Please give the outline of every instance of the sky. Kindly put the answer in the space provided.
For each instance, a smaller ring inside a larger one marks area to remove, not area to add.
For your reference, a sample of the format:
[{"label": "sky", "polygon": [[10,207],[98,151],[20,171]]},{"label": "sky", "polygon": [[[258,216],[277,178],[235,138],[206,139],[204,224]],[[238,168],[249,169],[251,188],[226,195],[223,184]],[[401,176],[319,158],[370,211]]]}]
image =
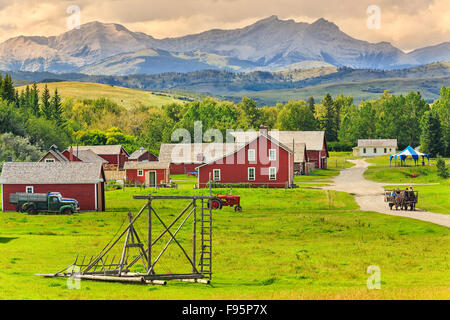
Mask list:
[{"label": "sky", "polygon": [[57,35],[70,30],[77,16],[71,8],[79,8],[79,21],[83,24],[91,21],[110,22],[122,24],[130,30],[143,32],[158,38],[173,37],[200,32],[215,28],[226,29],[240,28],[272,15],[277,15],[279,18],[311,23],[319,18],[324,18],[335,23],[344,32],[355,38],[372,42],[387,41],[407,52],[417,48],[450,41],[450,0],[293,0],[137,0],[78,0],[74,1],[60,0],[0,0],[0,42],[19,35],[35,35],[46,36]]}]

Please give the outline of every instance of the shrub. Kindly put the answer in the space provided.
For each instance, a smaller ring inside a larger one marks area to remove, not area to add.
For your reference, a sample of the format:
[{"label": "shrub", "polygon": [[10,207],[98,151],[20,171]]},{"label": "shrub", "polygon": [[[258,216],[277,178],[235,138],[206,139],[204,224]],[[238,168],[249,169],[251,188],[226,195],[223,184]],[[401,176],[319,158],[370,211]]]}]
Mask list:
[{"label": "shrub", "polygon": [[445,161],[442,157],[438,155],[436,163],[437,171],[438,176],[445,179],[449,177],[449,174],[448,169],[446,166]]}]

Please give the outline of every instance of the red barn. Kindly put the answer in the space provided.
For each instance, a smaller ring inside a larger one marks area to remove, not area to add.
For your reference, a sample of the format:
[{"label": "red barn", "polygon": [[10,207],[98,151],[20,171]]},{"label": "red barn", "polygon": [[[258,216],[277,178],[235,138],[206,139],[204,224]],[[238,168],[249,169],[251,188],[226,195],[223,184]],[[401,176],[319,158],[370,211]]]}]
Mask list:
[{"label": "red barn", "polygon": [[157,161],[141,162],[129,161],[125,163],[124,168],[126,172],[126,179],[131,181],[134,183],[138,182],[143,185],[151,187],[154,187],[159,184],[164,183],[168,183],[170,178],[170,163],[166,163]]},{"label": "red barn", "polygon": [[63,197],[76,199],[79,202],[80,210],[87,211],[105,211],[105,196],[104,189],[105,177],[102,164],[96,163],[70,162],[57,162],[53,163],[39,162],[8,162],[3,164],[2,174],[0,178],[0,183],[2,187],[2,211],[16,211],[16,206],[9,203],[10,194],[18,192],[37,193],[60,192]]},{"label": "red barn", "polygon": [[220,184],[241,184],[245,183],[254,186],[281,187],[290,187],[293,185],[294,163],[294,158],[293,151],[267,134],[267,130],[262,129],[257,137],[245,145],[238,147],[236,151],[199,166],[198,183],[200,188],[206,187],[210,179]]},{"label": "red barn", "polygon": [[134,152],[129,156],[128,161],[135,161],[139,162],[146,161],[158,161],[158,157],[151,152],[147,150],[145,150],[142,146],[141,148],[137,150]]},{"label": "red barn", "polygon": [[[271,130],[268,135],[274,138],[290,148],[294,149],[294,153],[303,149],[300,147],[295,149],[295,144],[302,143],[306,144],[306,162],[314,162],[315,168],[322,169],[327,169],[327,159],[329,155],[324,131],[285,131]],[[252,139],[257,135],[257,132],[244,132],[235,132],[231,133],[235,138],[236,142],[243,143]],[[300,165],[297,161],[303,157],[296,157],[296,166]]]},{"label": "red barn", "polygon": [[76,151],[90,150],[108,162],[109,166],[108,167],[112,169],[123,169],[125,162],[128,161],[129,155],[125,149],[120,145],[96,145],[94,146],[78,146],[74,148],[74,153],[76,156]]}]

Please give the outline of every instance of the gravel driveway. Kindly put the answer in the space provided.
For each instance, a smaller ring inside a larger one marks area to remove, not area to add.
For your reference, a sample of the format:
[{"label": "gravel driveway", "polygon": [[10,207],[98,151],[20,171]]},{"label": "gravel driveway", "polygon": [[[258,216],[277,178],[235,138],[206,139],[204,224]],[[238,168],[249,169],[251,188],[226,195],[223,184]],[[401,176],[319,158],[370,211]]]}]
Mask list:
[{"label": "gravel driveway", "polygon": [[384,201],[384,192],[383,185],[398,185],[394,183],[379,183],[367,180],[364,178],[363,174],[367,169],[370,164],[363,159],[359,159],[355,160],[348,160],[356,164],[353,167],[342,170],[339,175],[334,180],[333,186],[323,187],[323,189],[327,189],[346,192],[355,195],[355,198],[361,210],[378,212],[386,214],[411,218],[426,221],[440,225],[450,227],[450,215],[444,214],[434,213],[422,210],[418,208],[414,211],[390,210],[388,206]]}]

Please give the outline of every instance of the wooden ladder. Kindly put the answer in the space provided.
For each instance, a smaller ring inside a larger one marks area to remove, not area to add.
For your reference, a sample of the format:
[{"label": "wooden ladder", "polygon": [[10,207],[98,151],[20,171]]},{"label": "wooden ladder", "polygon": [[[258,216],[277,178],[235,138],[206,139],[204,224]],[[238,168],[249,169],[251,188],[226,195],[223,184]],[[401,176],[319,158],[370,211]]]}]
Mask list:
[{"label": "wooden ladder", "polygon": [[205,278],[211,279],[212,273],[212,210],[208,206],[208,202],[202,199],[201,208],[201,252],[199,265],[201,268],[200,272],[205,276]]}]

